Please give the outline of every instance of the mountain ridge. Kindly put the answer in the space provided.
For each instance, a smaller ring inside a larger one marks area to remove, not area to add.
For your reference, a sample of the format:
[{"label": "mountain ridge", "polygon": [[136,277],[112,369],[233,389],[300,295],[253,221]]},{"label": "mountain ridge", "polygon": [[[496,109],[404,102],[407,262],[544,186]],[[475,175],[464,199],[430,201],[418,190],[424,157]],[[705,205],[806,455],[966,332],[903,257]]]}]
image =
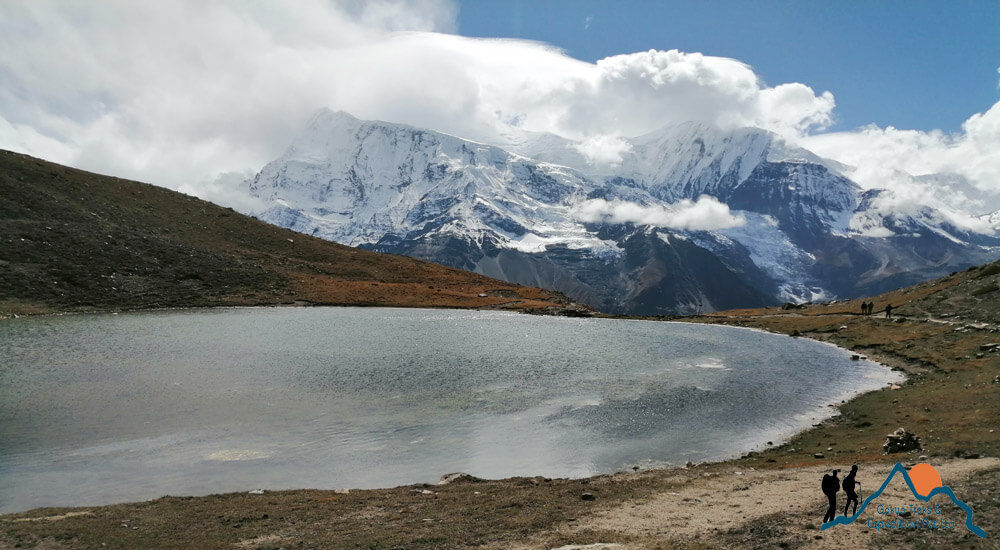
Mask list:
[{"label": "mountain ridge", "polygon": [[[550,287],[608,313],[657,314],[697,313],[729,308],[854,297],[905,285],[994,259],[1000,254],[1000,238],[958,228],[930,206],[912,215],[885,209],[886,193],[865,191],[843,175],[844,169],[763,130],[747,128],[726,132],[700,124],[680,124],[635,139],[615,138],[612,164],[588,161],[586,145],[546,133],[506,137],[507,149],[411,126],[358,119],[346,113],[320,110],[288,150],[243,185],[247,193],[269,205],[255,214],[273,223],[337,242],[427,259],[524,284]],[[715,282],[728,281],[723,291]]]}]

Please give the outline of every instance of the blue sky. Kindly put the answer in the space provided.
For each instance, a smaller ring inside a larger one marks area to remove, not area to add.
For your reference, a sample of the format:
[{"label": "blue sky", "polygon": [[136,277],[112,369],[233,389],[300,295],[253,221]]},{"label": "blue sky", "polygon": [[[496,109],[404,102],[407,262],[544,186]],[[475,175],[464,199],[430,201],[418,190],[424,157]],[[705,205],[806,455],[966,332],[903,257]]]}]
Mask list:
[{"label": "blue sky", "polygon": [[870,123],[904,129],[957,131],[970,115],[986,110],[1000,98],[1000,2],[994,0],[910,1],[897,0],[859,1],[671,1],[579,1],[513,0],[505,2],[466,0],[459,4],[457,33],[465,36],[532,39],[557,46],[573,58],[593,62],[604,57],[653,49],[675,49],[737,59],[750,65],[766,83],[802,82],[818,92],[831,91],[836,97],[835,130],[850,130]]}]

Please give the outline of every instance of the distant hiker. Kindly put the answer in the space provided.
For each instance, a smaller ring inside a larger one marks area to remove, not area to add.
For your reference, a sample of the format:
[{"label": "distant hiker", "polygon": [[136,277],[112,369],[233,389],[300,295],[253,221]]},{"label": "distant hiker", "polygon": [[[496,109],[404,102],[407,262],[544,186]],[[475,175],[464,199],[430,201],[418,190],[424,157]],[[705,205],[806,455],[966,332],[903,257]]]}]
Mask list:
[{"label": "distant hiker", "polygon": [[842,486],[847,497],[847,501],[845,507],[844,515],[847,516],[852,500],[854,504],[854,514],[856,514],[858,505],[858,495],[855,489],[857,485],[860,486],[860,482],[856,482],[855,478],[858,470],[858,465],[853,465],[850,473],[843,479]]},{"label": "distant hiker", "polygon": [[886,319],[891,318],[893,306],[891,304],[887,304],[885,308],[885,315]]},{"label": "distant hiker", "polygon": [[827,496],[829,503],[829,507],[822,522],[826,523],[833,520],[836,516],[836,494],[840,488],[840,481],[836,474],[840,471],[835,469],[831,474],[824,475],[822,479],[822,487],[823,493]]},{"label": "distant hiker", "polygon": [[866,314],[870,316],[873,312],[874,306],[874,302],[868,302],[866,305]]},{"label": "distant hiker", "polygon": [[867,314],[867,302],[862,302],[861,306],[862,314]]}]

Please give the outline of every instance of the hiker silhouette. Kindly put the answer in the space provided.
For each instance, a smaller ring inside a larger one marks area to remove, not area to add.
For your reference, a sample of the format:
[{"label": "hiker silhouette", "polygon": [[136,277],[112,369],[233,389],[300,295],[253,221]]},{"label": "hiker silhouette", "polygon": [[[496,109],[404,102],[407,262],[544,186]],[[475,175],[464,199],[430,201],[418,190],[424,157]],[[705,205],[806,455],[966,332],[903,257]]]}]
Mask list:
[{"label": "hiker silhouette", "polygon": [[853,465],[850,473],[843,478],[842,486],[847,498],[847,501],[845,505],[844,515],[848,516],[848,511],[852,501],[854,504],[854,514],[856,514],[858,505],[858,494],[856,491],[856,486],[860,486],[861,484],[855,480],[858,469],[858,465]]},{"label": "hiker silhouette", "polygon": [[892,316],[892,311],[893,307],[891,304],[887,304],[885,308],[885,317],[887,318],[891,318]]},{"label": "hiker silhouette", "polygon": [[824,475],[822,479],[822,488],[823,492],[827,497],[829,501],[829,507],[823,519],[824,523],[835,520],[836,514],[836,494],[840,488],[840,481],[836,474],[840,471],[835,469],[831,474]]}]

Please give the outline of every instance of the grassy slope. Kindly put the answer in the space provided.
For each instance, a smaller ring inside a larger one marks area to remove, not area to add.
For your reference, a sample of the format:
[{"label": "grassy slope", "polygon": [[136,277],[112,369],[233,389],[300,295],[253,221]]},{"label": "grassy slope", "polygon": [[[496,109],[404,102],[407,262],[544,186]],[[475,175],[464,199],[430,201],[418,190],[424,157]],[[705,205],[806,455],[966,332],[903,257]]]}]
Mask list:
[{"label": "grassy slope", "polygon": [[328,242],[269,225],[205,201],[151,185],[76,170],[15,153],[0,151],[0,315],[68,311],[233,305],[315,304],[534,309],[565,306],[569,301],[557,293],[502,282],[471,273],[405,257],[373,253]]},{"label": "grassy slope", "polygon": [[[780,463],[809,462],[813,452],[822,451],[830,458],[842,462],[843,455],[862,460],[881,459],[885,434],[902,425],[922,438],[927,455],[952,456],[975,454],[1000,457],[1000,384],[994,381],[1000,374],[1000,352],[980,350],[984,344],[1000,343],[1000,290],[981,292],[1000,283],[1000,261],[887,294],[874,299],[879,312],[871,316],[859,315],[862,299],[789,311],[770,309],[730,311],[704,317],[700,321],[750,326],[787,334],[801,334],[859,352],[906,371],[909,377],[899,390],[885,390],[864,395],[840,407],[840,416],[790,442],[786,447],[800,449],[798,453],[784,453]],[[886,303],[893,304],[893,319],[886,319],[882,311]],[[834,452],[824,452],[833,443]]]}]

